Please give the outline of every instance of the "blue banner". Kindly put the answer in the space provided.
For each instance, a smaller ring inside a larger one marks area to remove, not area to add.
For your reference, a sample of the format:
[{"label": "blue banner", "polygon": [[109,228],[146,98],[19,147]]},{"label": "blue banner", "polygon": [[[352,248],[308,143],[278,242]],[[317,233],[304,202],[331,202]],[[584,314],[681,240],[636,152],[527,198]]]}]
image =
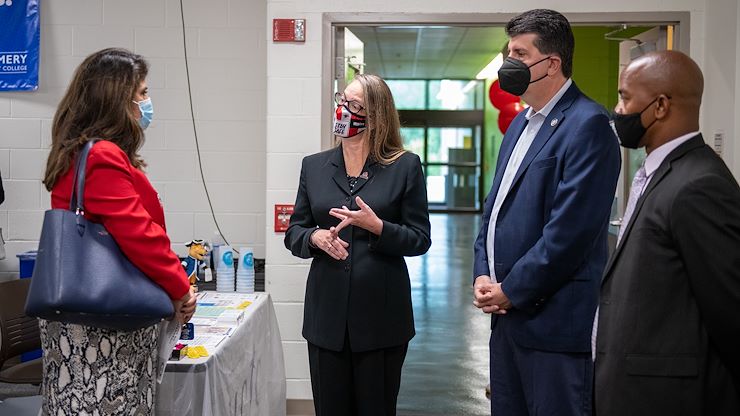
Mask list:
[{"label": "blue banner", "polygon": [[31,91],[38,89],[38,78],[40,38],[39,0],[0,0],[0,91],[16,91],[20,90]]}]

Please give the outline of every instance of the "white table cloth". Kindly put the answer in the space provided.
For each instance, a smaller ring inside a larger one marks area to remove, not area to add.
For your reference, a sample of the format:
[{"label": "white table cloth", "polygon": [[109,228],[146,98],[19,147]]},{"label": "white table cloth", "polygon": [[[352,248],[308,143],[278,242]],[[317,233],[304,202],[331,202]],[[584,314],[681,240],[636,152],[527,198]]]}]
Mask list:
[{"label": "white table cloth", "polygon": [[[157,388],[157,415],[185,416],[189,415],[222,416],[240,415],[269,416],[286,414],[286,384],[282,345],[277,320],[269,293],[258,293],[257,299],[245,309],[243,318],[232,330],[230,336],[223,340],[208,357],[168,362],[162,382]],[[233,293],[236,298],[244,295]],[[194,333],[198,337],[198,325]]]}]

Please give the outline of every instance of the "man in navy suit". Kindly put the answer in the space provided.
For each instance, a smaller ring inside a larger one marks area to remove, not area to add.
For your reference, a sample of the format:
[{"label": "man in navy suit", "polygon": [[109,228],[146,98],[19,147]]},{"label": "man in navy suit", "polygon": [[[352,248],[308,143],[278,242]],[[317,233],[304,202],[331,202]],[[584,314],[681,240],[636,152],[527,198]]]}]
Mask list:
[{"label": "man in navy suit", "polygon": [[512,19],[505,28],[509,37],[508,55],[499,72],[499,82],[502,89],[523,98],[530,107],[514,119],[504,137],[497,164],[493,185],[484,207],[481,230],[475,244],[474,277],[474,305],[492,315],[490,348],[492,413],[496,415],[591,415],[593,366],[590,351],[590,338],[597,302],[600,280],[608,255],[607,243],[608,221],[620,167],[619,146],[605,109],[585,96],[571,80],[574,39],[568,20],[557,11],[539,9],[526,12]]}]

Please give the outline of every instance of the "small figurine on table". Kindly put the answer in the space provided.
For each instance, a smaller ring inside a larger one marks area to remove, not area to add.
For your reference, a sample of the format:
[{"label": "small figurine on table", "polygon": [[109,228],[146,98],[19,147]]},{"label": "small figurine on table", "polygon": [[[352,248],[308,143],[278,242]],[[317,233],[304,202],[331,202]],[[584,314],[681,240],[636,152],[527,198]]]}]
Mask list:
[{"label": "small figurine on table", "polygon": [[208,282],[212,280],[212,274],[205,258],[208,252],[208,248],[202,239],[195,239],[186,244],[189,250],[188,257],[181,263],[185,270],[191,285],[197,289],[196,282],[200,280],[198,276],[200,271],[203,273],[205,281]]}]

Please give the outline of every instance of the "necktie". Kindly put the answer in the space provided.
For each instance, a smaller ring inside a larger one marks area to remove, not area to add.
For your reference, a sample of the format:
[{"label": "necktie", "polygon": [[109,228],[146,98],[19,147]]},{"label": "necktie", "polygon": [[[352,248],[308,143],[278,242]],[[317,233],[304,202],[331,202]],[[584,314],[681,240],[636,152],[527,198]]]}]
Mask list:
[{"label": "necktie", "polygon": [[[624,232],[628,225],[637,203],[637,202],[642,194],[647,178],[644,165],[639,168],[634,177],[631,187],[630,193],[625,211],[618,234],[617,245],[619,245]],[[595,361],[596,351],[596,342],[599,313],[599,309],[597,308],[592,329],[591,340],[592,359]]]},{"label": "necktie", "polygon": [[639,168],[634,177],[631,188],[629,197],[618,235],[617,244],[620,242],[624,232],[633,214],[637,202],[643,191],[647,178],[644,165]]}]

